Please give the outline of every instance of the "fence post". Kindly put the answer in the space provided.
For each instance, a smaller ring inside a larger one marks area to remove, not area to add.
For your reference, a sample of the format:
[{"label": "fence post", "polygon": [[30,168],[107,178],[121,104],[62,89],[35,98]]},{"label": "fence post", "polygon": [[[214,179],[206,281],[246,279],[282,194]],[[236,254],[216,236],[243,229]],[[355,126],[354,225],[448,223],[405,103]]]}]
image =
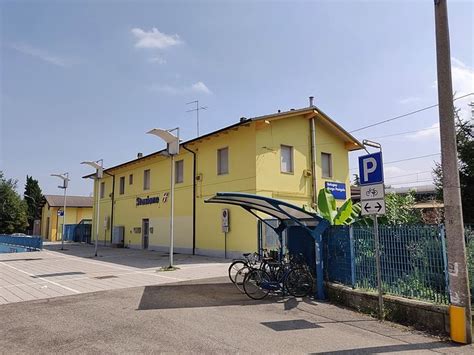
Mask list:
[{"label": "fence post", "polygon": [[445,288],[446,286],[445,293],[446,291],[448,297],[448,301],[450,301],[449,299],[450,295],[449,288],[449,277],[448,273],[447,254],[446,245],[445,234],[445,230],[444,225],[440,225],[439,238],[440,236],[441,241],[442,253],[445,282]]},{"label": "fence post", "polygon": [[352,288],[355,288],[356,280],[355,270],[356,266],[355,261],[355,249],[353,231],[353,227],[351,224],[349,227],[349,234],[350,250],[350,254],[351,274],[351,282]]}]

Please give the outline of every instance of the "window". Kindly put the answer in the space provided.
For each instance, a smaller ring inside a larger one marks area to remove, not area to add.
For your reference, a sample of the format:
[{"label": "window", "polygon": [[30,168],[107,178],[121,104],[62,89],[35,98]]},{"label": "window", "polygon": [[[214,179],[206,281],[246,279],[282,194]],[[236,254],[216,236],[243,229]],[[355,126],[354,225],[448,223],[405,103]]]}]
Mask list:
[{"label": "window", "polygon": [[120,176],[119,192],[120,195],[123,195],[125,190],[125,178],[123,175],[121,178]]},{"label": "window", "polygon": [[294,169],[293,162],[293,147],[284,145],[281,145],[281,172],[286,173],[293,173]]},{"label": "window", "polygon": [[180,160],[175,162],[175,183],[182,183],[184,180],[184,161],[182,160]]},{"label": "window", "polygon": [[217,154],[217,174],[220,175],[228,174],[229,170],[228,157],[228,148],[221,148],[223,149],[218,149]]},{"label": "window", "polygon": [[129,177],[129,185],[132,185],[133,183],[133,174],[130,174]]},{"label": "window", "polygon": [[100,187],[100,198],[104,198],[105,194],[105,182],[101,182]]},{"label": "window", "polygon": [[145,190],[149,190],[150,188],[150,170],[148,169],[144,171],[144,182],[143,189]]},{"label": "window", "polygon": [[327,153],[321,153],[321,161],[322,173],[322,177],[331,178],[332,176],[332,158],[331,154]]}]

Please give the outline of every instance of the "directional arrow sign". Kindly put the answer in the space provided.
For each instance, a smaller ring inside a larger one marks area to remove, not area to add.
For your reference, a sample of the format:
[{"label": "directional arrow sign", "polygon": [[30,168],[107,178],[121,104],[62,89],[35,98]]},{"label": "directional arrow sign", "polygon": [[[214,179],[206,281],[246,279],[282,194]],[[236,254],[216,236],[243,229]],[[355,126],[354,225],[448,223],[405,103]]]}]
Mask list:
[{"label": "directional arrow sign", "polygon": [[385,203],[384,199],[375,199],[377,200],[362,201],[362,215],[381,215],[385,214]]}]

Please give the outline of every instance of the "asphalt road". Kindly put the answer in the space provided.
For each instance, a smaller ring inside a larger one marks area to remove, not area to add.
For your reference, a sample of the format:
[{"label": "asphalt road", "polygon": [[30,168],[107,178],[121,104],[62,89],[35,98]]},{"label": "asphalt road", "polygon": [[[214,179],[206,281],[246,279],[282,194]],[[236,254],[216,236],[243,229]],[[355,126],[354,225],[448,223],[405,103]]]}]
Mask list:
[{"label": "asphalt road", "polygon": [[379,353],[474,353],[474,347],[454,346],[404,327],[386,323],[380,323],[372,318],[325,303],[318,303],[308,300],[271,298],[266,301],[254,301],[241,294],[226,278],[219,278],[174,284],[129,288],[2,305],[0,309],[1,320],[0,331],[0,352],[5,354],[22,353],[142,353],[161,352],[182,353],[187,352],[208,353],[332,353],[336,354]]}]

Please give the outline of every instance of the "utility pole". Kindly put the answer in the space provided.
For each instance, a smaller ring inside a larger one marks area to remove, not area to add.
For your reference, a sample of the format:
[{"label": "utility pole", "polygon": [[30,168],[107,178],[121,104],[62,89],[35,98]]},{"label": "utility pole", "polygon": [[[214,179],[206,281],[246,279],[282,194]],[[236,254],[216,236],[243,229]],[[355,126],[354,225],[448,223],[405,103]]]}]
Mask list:
[{"label": "utility pole", "polygon": [[187,112],[191,112],[195,111],[196,113],[197,131],[197,137],[199,137],[199,111],[202,110],[206,110],[207,108],[207,106],[199,106],[199,100],[196,100],[186,103],[187,105],[192,104],[196,104],[196,108],[186,111]]},{"label": "utility pole", "polygon": [[443,190],[448,263],[450,302],[450,334],[453,341],[469,344],[472,342],[472,328],[470,292],[468,283],[463,220],[462,215],[461,196],[459,176],[454,112],[450,54],[450,46],[447,7],[447,0],[434,0],[435,10],[436,44],[438,91],[440,130],[442,171],[443,179]]}]

